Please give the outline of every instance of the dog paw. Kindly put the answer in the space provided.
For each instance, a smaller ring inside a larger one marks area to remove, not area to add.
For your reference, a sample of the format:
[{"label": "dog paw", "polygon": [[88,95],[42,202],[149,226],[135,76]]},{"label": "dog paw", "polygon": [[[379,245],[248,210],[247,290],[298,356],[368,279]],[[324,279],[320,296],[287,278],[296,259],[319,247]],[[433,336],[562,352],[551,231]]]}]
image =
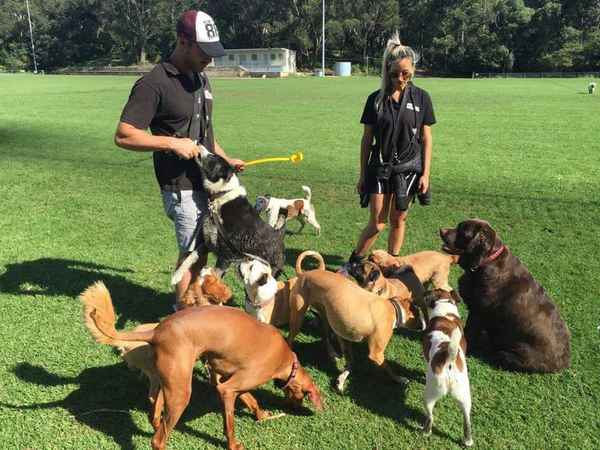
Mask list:
[{"label": "dog paw", "polygon": [[463,442],[463,444],[465,447],[469,447],[473,446],[473,439],[471,438],[468,439]]},{"label": "dog paw", "polygon": [[342,394],[344,392],[347,379],[350,373],[348,370],[346,370],[340,374],[337,378],[336,382],[335,387],[338,393]]},{"label": "dog paw", "polygon": [[272,414],[267,411],[263,411],[264,415],[263,416],[259,418],[257,416],[257,420],[260,421],[265,421],[277,419],[285,416],[286,414],[284,413]]},{"label": "dog paw", "polygon": [[395,383],[399,384],[403,387],[404,387],[408,386],[409,382],[410,381],[406,378],[401,376],[393,376],[392,378]]}]

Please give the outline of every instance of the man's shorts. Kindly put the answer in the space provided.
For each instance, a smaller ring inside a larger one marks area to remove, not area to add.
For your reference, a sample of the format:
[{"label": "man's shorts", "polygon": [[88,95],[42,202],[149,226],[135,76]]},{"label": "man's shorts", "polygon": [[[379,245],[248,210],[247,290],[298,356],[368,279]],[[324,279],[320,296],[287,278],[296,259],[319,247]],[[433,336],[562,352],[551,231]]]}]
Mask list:
[{"label": "man's shorts", "polygon": [[202,234],[200,233],[203,216],[208,213],[208,199],[205,191],[197,191],[185,190],[175,192],[161,191],[164,209],[167,216],[173,221],[175,226],[176,238],[180,253],[187,253],[202,245]]}]

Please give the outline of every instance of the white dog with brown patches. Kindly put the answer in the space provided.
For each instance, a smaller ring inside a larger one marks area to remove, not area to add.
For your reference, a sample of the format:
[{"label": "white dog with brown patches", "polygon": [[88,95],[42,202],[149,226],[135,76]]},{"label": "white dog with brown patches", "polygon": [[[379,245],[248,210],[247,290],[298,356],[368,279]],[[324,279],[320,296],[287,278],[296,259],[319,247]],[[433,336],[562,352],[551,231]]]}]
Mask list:
[{"label": "white dog with brown patches", "polygon": [[442,289],[435,289],[426,293],[425,300],[429,315],[429,322],[423,336],[423,353],[428,365],[426,376],[426,386],[424,394],[424,404],[426,409],[427,417],[424,427],[424,433],[431,434],[433,424],[433,410],[437,401],[449,393],[459,402],[463,413],[464,421],[464,446],[473,446],[470,415],[471,407],[471,398],[470,385],[466,363],[466,341],[463,335],[463,327],[457,307],[460,299],[454,290],[449,292]]},{"label": "white dog with brown patches", "polygon": [[320,235],[321,227],[316,218],[316,214],[314,206],[311,201],[312,195],[310,187],[306,186],[302,186],[305,196],[304,198],[288,199],[277,198],[268,195],[262,196],[258,196],[256,201],[255,208],[260,214],[264,210],[267,215],[267,223],[274,227],[277,222],[279,211],[282,209],[288,209],[288,214],[287,220],[297,217],[298,221],[302,224],[298,232],[299,234],[307,222],[315,228]]}]

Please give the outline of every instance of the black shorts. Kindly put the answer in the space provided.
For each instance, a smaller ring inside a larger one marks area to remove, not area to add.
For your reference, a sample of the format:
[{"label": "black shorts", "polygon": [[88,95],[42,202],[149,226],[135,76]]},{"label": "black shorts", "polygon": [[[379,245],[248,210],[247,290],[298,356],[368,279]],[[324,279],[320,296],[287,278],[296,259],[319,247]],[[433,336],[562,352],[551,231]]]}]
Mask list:
[{"label": "black shorts", "polygon": [[[368,173],[365,182],[365,189],[367,194],[389,194],[393,192],[390,181],[378,179],[372,173]],[[412,198],[417,194],[419,187],[419,175],[413,172],[402,175],[407,179],[408,191],[407,195]]]}]

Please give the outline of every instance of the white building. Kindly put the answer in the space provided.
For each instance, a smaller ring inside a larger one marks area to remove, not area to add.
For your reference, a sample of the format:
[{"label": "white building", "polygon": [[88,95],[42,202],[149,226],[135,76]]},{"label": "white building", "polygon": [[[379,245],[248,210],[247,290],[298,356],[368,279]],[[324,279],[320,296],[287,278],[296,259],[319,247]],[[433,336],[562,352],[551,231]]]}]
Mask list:
[{"label": "white building", "polygon": [[279,76],[285,76],[296,72],[296,52],[292,50],[283,48],[259,48],[255,49],[225,49],[225,56],[214,59],[214,66],[218,68],[231,68],[239,66],[254,74],[263,74]]}]

